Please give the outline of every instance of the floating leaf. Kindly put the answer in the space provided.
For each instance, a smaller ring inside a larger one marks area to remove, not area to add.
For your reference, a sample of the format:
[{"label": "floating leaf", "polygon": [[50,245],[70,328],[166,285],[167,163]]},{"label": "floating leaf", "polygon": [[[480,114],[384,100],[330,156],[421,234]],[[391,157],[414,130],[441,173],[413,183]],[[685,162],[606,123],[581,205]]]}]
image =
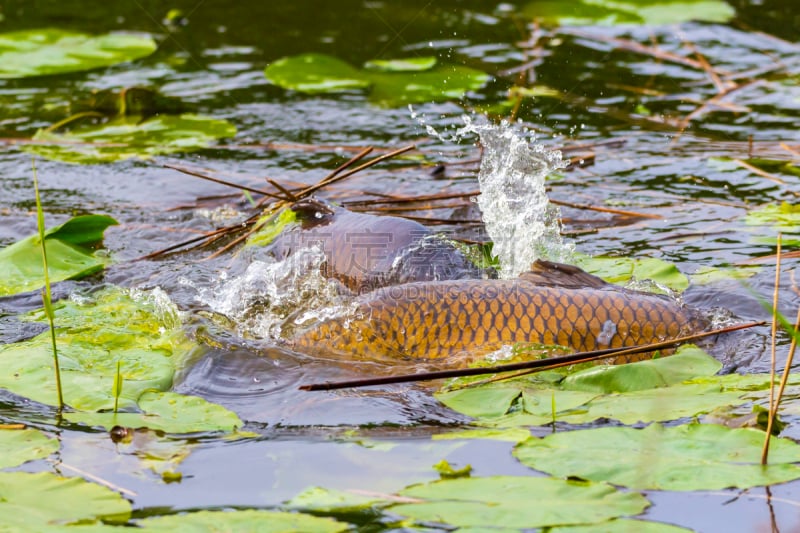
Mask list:
[{"label": "floating leaf", "polygon": [[692,532],[692,530],[669,524],[630,519],[616,519],[609,521],[597,524],[574,526],[558,527],[549,529],[547,533],[673,533]]},{"label": "floating leaf", "polygon": [[55,439],[50,438],[40,431],[31,429],[0,429],[0,468],[6,468],[16,466],[32,460],[45,458],[59,449],[59,442]]},{"label": "floating leaf", "polygon": [[439,440],[462,439],[482,439],[495,440],[518,443],[527,439],[530,435],[530,431],[522,428],[494,429],[486,428],[481,429],[461,430],[433,435],[432,440]]},{"label": "floating leaf", "polygon": [[739,392],[725,392],[717,385],[681,384],[669,387],[600,396],[589,402],[577,412],[560,414],[558,420],[575,424],[587,423],[598,419],[607,418],[617,420],[625,424],[631,424],[641,422],[666,421],[695,416],[709,412],[722,406],[741,405],[749,401]]},{"label": "floating leaf", "polygon": [[800,478],[800,467],[787,463],[800,462],[800,446],[789,439],[772,439],[770,447],[770,463],[767,467],[760,464],[761,448],[764,441],[764,432],[751,429],[731,429],[716,425],[696,424],[668,427],[653,424],[643,429],[624,427],[611,427],[561,432],[540,439],[532,438],[517,446],[515,454],[520,461],[530,467],[558,477],[575,477],[595,481],[603,481],[635,489],[660,490],[716,490],[733,487],[744,488],[773,484]]},{"label": "floating leaf", "polygon": [[84,71],[145,57],[153,53],[157,47],[155,41],[151,37],[121,33],[113,33],[95,36],[53,28],[45,28],[4,33],[0,34],[0,78],[19,78]]},{"label": "floating leaf", "polygon": [[780,204],[769,204],[759,209],[751,211],[745,216],[745,223],[749,225],[766,225],[775,227],[778,231],[788,233],[800,233],[800,204],[791,204],[787,202],[783,202]]},{"label": "floating leaf", "polygon": [[281,87],[307,93],[324,93],[366,88],[371,85],[371,81],[362,74],[359,70],[347,63],[334,57],[322,54],[304,54],[299,56],[285,57],[277,60],[265,68],[265,76],[273,83]]},{"label": "floating leaf", "polygon": [[429,70],[434,67],[437,63],[436,57],[428,56],[419,57],[385,60],[375,60],[369,61],[363,66],[367,69],[387,72],[408,72]]},{"label": "floating leaf", "polygon": [[312,516],[298,513],[255,510],[242,510],[238,511],[204,511],[175,515],[145,518],[137,522],[142,531],[161,531],[171,533],[178,531],[257,531],[267,533],[293,533],[301,531],[310,531],[322,533],[333,533],[349,529],[349,525],[332,519]]},{"label": "floating leaf", "polygon": [[552,25],[609,25],[628,24],[651,25],[667,25],[693,21],[726,22],[734,16],[735,12],[731,6],[722,0],[578,0],[567,2],[555,0],[545,0],[529,4],[522,11],[527,15]]},{"label": "floating leaf", "polygon": [[144,119],[137,115],[118,116],[98,125],[82,124],[62,134],[45,129],[38,131],[33,138],[41,143],[27,145],[26,149],[45,158],[67,162],[84,164],[105,163],[135,158],[148,159],[152,156],[191,151],[206,148],[219,139],[234,136],[237,129],[227,121],[187,113],[179,115],[162,114]]},{"label": "floating leaf", "polygon": [[670,386],[697,377],[715,375],[722,367],[721,363],[694,345],[685,345],[673,356],[638,362],[634,364],[616,365],[598,365],[577,372],[566,377],[562,383],[566,389],[606,393],[635,391]]},{"label": "floating leaf", "polygon": [[621,516],[638,515],[650,504],[641,494],[631,492],[623,493],[606,484],[535,477],[494,476],[490,477],[444,480],[412,486],[401,491],[400,495],[424,500],[418,503],[405,503],[389,507],[389,511],[423,522],[433,522],[462,527],[531,528],[573,524],[588,524]]},{"label": "floating leaf", "polygon": [[209,402],[202,398],[170,392],[147,391],[138,398],[138,406],[144,413],[66,413],[63,417],[72,422],[110,429],[116,425],[133,428],[146,428],[164,431],[168,433],[187,433],[217,431],[232,431],[242,426],[243,422],[235,413],[217,404]]},{"label": "floating leaf", "polygon": [[131,504],[115,492],[105,487],[85,481],[79,477],[65,478],[46,472],[36,473],[13,472],[0,474],[0,531],[33,531],[42,530],[49,526],[63,525],[73,522],[90,523],[99,520],[124,523],[130,518]]},{"label": "floating leaf", "polygon": [[418,60],[393,60],[369,63],[372,68],[360,70],[336,58],[321,54],[305,54],[278,59],[266,68],[265,75],[271,82],[281,87],[311,94],[338,92],[346,90],[371,88],[370,100],[384,105],[393,106],[408,103],[454,99],[462,98],[468,91],[479,89],[488,82],[489,76],[482,72],[462,66],[444,65],[426,67],[432,58],[422,58]]},{"label": "floating leaf", "polygon": [[[117,224],[116,220],[106,215],[84,215],[75,217],[63,224],[50,229],[45,234],[45,243],[47,252],[49,277],[51,283],[90,275],[104,268],[106,261],[94,255],[86,246],[102,239],[103,233],[108,226]],[[0,297],[34,290],[44,287],[44,276],[41,247],[38,235],[32,235],[0,250],[0,271],[4,272],[0,280]]]},{"label": "floating leaf", "polygon": [[317,512],[342,514],[367,513],[372,512],[373,507],[386,505],[391,502],[380,496],[364,495],[346,491],[328,489],[317,487],[310,487],[294,497],[285,504],[288,508]]},{"label": "floating leaf", "polygon": [[436,397],[448,407],[478,419],[478,424],[496,427],[550,424],[553,420],[580,425],[604,417],[628,423],[672,420],[706,413],[721,406],[740,405],[750,401],[741,390],[723,390],[723,385],[714,382],[680,383],[688,379],[714,375],[721,367],[720,363],[695,346],[685,344],[673,356],[623,365],[590,367],[568,376],[554,387],[544,382],[526,378],[437,393]]},{"label": "floating leaf", "polygon": [[576,261],[577,265],[588,272],[598,276],[611,283],[624,283],[633,279],[642,281],[650,280],[676,291],[683,291],[689,286],[688,278],[680,272],[674,264],[655,258],[647,258],[635,259],[627,257],[597,257],[581,256]]},{"label": "floating leaf", "polygon": [[756,265],[749,265],[745,266],[738,266],[734,268],[718,268],[707,266],[698,268],[691,276],[691,283],[698,285],[705,285],[727,280],[737,280],[748,279],[761,271],[761,267]]},{"label": "floating leaf", "polygon": [[[62,301],[54,305],[56,316],[57,338],[65,403],[77,409],[88,410],[113,409],[114,399],[111,386],[116,376],[116,361],[123,360],[122,373],[125,384],[119,403],[121,409],[134,407],[141,394],[148,389],[165,390],[171,386],[175,369],[195,346],[184,337],[175,307],[161,291],[125,291],[114,287],[98,292],[84,302]],[[0,346],[0,387],[45,404],[54,405],[56,400],[49,333],[45,332],[29,340]],[[32,318],[43,319],[41,310]]]}]

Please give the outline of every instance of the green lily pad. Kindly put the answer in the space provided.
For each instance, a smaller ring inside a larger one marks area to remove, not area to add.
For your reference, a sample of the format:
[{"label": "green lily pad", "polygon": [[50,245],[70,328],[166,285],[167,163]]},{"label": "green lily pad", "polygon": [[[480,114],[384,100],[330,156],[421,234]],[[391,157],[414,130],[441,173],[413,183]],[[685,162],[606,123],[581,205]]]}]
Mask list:
[{"label": "green lily pad", "polygon": [[668,387],[599,396],[573,412],[562,413],[557,419],[561,421],[576,424],[586,423],[605,418],[617,420],[625,424],[673,420],[705,414],[719,407],[741,405],[750,401],[739,392],[726,392],[716,385],[690,384],[681,384]]},{"label": "green lily pad", "polygon": [[761,266],[753,265],[729,267],[721,267],[719,268],[707,266],[701,267],[691,275],[691,283],[698,285],[706,285],[728,280],[741,280],[750,278],[762,270]]},{"label": "green lily pad", "polygon": [[607,427],[556,433],[540,439],[532,438],[517,446],[514,454],[525,465],[558,477],[571,476],[594,481],[602,481],[635,489],[658,490],[716,490],[733,487],[744,488],[773,484],[800,478],[800,467],[789,463],[800,462],[800,446],[789,439],[772,439],[770,446],[770,464],[765,467],[760,464],[761,448],[764,441],[764,432],[751,429],[730,429],[719,425],[697,424],[668,427],[653,424],[643,429],[624,427]]},{"label": "green lily pad", "polygon": [[415,102],[438,101],[462,98],[468,91],[480,89],[490,78],[487,74],[467,67],[450,65],[429,65],[432,58],[409,60],[376,61],[368,64],[368,69],[360,70],[336,58],[321,54],[304,54],[279,59],[265,68],[265,75],[274,84],[284,88],[312,94],[341,92],[347,90],[359,90],[371,88],[370,100],[383,105],[392,106]]},{"label": "green lily pad", "polygon": [[638,391],[677,384],[696,377],[715,375],[722,367],[721,363],[694,345],[684,345],[675,355],[623,365],[599,365],[576,372],[566,377],[561,383],[566,389],[605,393]]},{"label": "green lily pad", "polygon": [[543,425],[556,421],[577,424],[587,423],[602,418],[609,418],[628,423],[672,420],[705,413],[722,406],[742,405],[750,400],[742,391],[732,387],[727,389],[715,381],[682,384],[685,380],[713,376],[721,367],[720,363],[694,345],[684,345],[673,356],[622,365],[608,366],[595,366],[573,373],[553,385],[530,377],[437,393],[435,397],[450,408],[477,419],[477,424],[495,427],[513,427],[523,425]]},{"label": "green lily pad", "polygon": [[117,425],[132,428],[147,428],[176,434],[215,431],[233,431],[243,425],[241,419],[233,412],[217,404],[211,403],[200,397],[168,392],[146,391],[138,399],[138,406],[144,413],[115,413],[111,412],[99,413],[79,412],[67,413],[63,416],[71,422],[84,424],[95,427],[102,427],[108,430]]},{"label": "green lily pad", "polygon": [[401,491],[400,495],[423,500],[418,503],[405,503],[394,505],[388,508],[391,512],[422,522],[433,522],[462,527],[531,528],[575,524],[587,524],[618,517],[640,514],[650,503],[640,494],[631,492],[623,493],[606,484],[537,477],[494,476],[496,477],[448,479],[409,487]]},{"label": "green lily pad", "polygon": [[578,0],[567,2],[555,0],[544,0],[529,4],[522,11],[527,15],[552,25],[615,25],[626,24],[649,25],[669,25],[692,21],[726,22],[734,16],[735,12],[731,6],[722,0]]},{"label": "green lily pad", "polygon": [[490,428],[483,428],[479,429],[473,429],[461,430],[433,435],[432,440],[470,439],[482,439],[503,441],[517,443],[527,439],[530,435],[530,431],[525,429],[519,428],[496,429]]},{"label": "green lily pad", "polygon": [[[176,308],[161,291],[128,291],[111,287],[95,294],[84,302],[62,301],[54,305],[57,341],[65,403],[78,410],[111,410],[114,406],[113,384],[117,373],[117,360],[122,361],[121,369],[124,385],[119,403],[120,409],[135,407],[143,392],[150,389],[165,390],[171,386],[175,369],[196,346],[184,336]],[[56,405],[56,392],[49,332],[45,332],[29,340],[0,346],[0,387],[42,403]],[[29,318],[43,320],[45,315],[41,309]]]},{"label": "green lily pad", "polygon": [[430,56],[418,57],[388,60],[375,60],[369,61],[363,66],[367,69],[387,72],[408,72],[430,70],[437,64],[437,58]]},{"label": "green lily pad", "polygon": [[13,472],[0,474],[0,531],[33,531],[45,529],[49,526],[64,525],[75,522],[91,523],[101,519],[105,521],[123,523],[129,519],[131,511],[131,504],[115,492],[105,487],[87,482],[80,478],[66,478],[46,472],[36,473]]},{"label": "green lily pad", "polygon": [[[87,276],[104,268],[106,260],[94,255],[88,246],[102,239],[103,232],[108,226],[117,224],[116,220],[106,215],[84,215],[73,218],[61,225],[47,230],[45,234],[45,245],[47,252],[50,283]],[[39,235],[32,235],[0,250],[0,271],[4,272],[0,280],[0,297],[39,289],[44,286],[44,273]]]},{"label": "green lily pad", "polygon": [[53,28],[45,28],[4,33],[0,34],[0,78],[18,78],[85,71],[145,57],[153,53],[158,48],[152,37],[121,33],[113,33],[96,36]]},{"label": "green lily pad", "polygon": [[0,468],[6,468],[16,466],[32,460],[45,458],[59,449],[59,442],[55,439],[50,438],[40,431],[31,429],[0,429]]},{"label": "green lily pad", "polygon": [[692,530],[669,524],[631,519],[616,519],[609,521],[597,524],[574,526],[558,527],[549,529],[547,533],[677,533],[692,532]]},{"label": "green lily pad", "polygon": [[175,515],[145,518],[137,522],[142,531],[160,531],[172,533],[176,531],[256,531],[268,533],[293,533],[301,531],[312,531],[322,533],[333,533],[349,529],[349,525],[329,518],[317,517],[299,513],[256,510],[242,510],[238,511],[204,511]]},{"label": "green lily pad", "polygon": [[144,119],[137,115],[116,116],[99,125],[82,124],[62,134],[45,129],[37,131],[33,138],[41,143],[25,146],[26,150],[46,158],[70,163],[89,164],[114,162],[133,158],[146,159],[159,155],[187,152],[205,148],[222,138],[233,137],[237,129],[227,121],[186,113],[179,115],[162,114]]},{"label": "green lily pad", "polygon": [[771,226],[780,232],[789,233],[800,233],[800,204],[791,204],[787,202],[783,202],[780,204],[769,204],[759,209],[754,210],[748,213],[745,217],[745,223],[749,225]]},{"label": "green lily pad", "polygon": [[287,508],[308,511],[343,514],[362,513],[368,512],[375,506],[386,506],[389,502],[384,498],[377,495],[365,495],[352,492],[316,487],[310,487],[285,503]]},{"label": "green lily pad", "polygon": [[579,256],[576,261],[577,265],[588,272],[598,276],[611,283],[621,284],[633,280],[650,280],[679,292],[685,290],[689,285],[689,279],[680,272],[674,264],[655,258],[645,258],[637,259],[625,257],[599,257]]}]

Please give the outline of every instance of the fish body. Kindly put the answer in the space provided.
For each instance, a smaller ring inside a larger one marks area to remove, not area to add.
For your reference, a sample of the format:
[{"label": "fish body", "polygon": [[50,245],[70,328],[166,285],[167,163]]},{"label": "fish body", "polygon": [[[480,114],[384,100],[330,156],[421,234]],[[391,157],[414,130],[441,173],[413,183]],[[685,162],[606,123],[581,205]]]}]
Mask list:
[{"label": "fish body", "polygon": [[632,346],[665,340],[700,330],[704,327],[703,319],[668,297],[630,290],[611,285],[575,267],[537,260],[532,271],[512,280],[462,280],[408,283],[379,289],[358,298],[355,313],[321,322],[295,337],[293,347],[300,351],[372,359],[393,358],[436,359],[462,354],[481,355],[515,343],[559,344],[581,351]]}]

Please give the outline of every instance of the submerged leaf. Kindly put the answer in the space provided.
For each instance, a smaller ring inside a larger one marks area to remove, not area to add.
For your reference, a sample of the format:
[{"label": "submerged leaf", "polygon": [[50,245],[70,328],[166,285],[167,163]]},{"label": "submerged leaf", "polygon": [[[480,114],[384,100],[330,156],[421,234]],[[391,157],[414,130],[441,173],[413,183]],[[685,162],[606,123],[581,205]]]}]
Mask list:
[{"label": "submerged leaf", "polygon": [[[49,278],[51,283],[87,276],[104,268],[106,260],[96,256],[84,246],[99,241],[107,227],[117,224],[116,220],[106,215],[84,215],[73,218],[61,225],[47,230],[45,234],[45,244],[47,252]],[[0,250],[0,271],[4,272],[0,280],[0,297],[35,290],[44,286],[44,273],[40,240],[38,235],[32,235]]]},{"label": "submerged leaf", "polygon": [[204,511],[140,519],[137,523],[142,531],[161,531],[171,533],[178,531],[257,531],[267,533],[291,533],[303,531],[312,531],[322,533],[334,533],[349,529],[349,525],[329,518],[317,517],[298,513],[256,510],[240,510],[238,511]]},{"label": "submerged leaf", "polygon": [[152,156],[192,151],[205,148],[221,138],[232,137],[236,134],[236,128],[227,121],[187,113],[179,115],[159,115],[147,118],[135,115],[118,116],[98,125],[80,125],[63,134],[44,129],[37,132],[33,138],[42,142],[26,146],[27,150],[43,157],[69,163],[90,164],[114,162],[133,158],[148,159]]},{"label": "submerged leaf", "polygon": [[400,495],[423,500],[418,503],[404,503],[389,507],[389,511],[423,522],[443,523],[460,527],[531,528],[573,524],[587,524],[618,517],[640,514],[650,503],[640,494],[631,492],[623,493],[606,484],[537,477],[494,476],[490,477],[443,480],[412,486],[401,491]]},{"label": "submerged leaf", "polygon": [[45,28],[4,33],[0,34],[0,78],[18,78],[84,71],[136,59],[150,55],[156,50],[156,43],[151,37],[121,33],[113,33],[96,36],[53,28]]},{"label": "submerged leaf", "polygon": [[16,466],[32,460],[44,458],[48,456],[59,449],[59,444],[58,440],[50,438],[40,431],[32,429],[0,429],[0,468],[6,468]]},{"label": "submerged leaf", "polygon": [[13,472],[0,474],[0,531],[40,531],[49,526],[64,525],[72,522],[91,523],[100,520],[124,523],[130,518],[131,504],[117,493],[105,487],[85,481],[79,477],[67,478],[46,472],[36,473]]},{"label": "submerged leaf", "polygon": [[595,481],[602,481],[635,489],[658,490],[715,490],[733,487],[742,488],[779,483],[800,478],[800,467],[787,463],[800,462],[800,445],[786,439],[772,439],[770,446],[770,463],[767,467],[760,464],[761,449],[764,439],[764,432],[750,429],[730,429],[719,425],[696,424],[668,427],[653,424],[643,429],[624,427],[611,427],[561,432],[542,438],[532,438],[517,446],[514,454],[524,465],[560,477],[575,477]]},{"label": "submerged leaf", "polygon": [[365,70],[360,70],[337,58],[321,54],[305,54],[278,59],[266,68],[265,75],[274,84],[284,88],[312,94],[341,92],[347,90],[371,88],[370,100],[383,105],[392,106],[408,103],[454,99],[462,98],[469,90],[477,90],[488,82],[489,76],[482,72],[462,66],[446,65],[435,66],[435,58],[418,58],[410,60],[385,60],[370,62]]}]

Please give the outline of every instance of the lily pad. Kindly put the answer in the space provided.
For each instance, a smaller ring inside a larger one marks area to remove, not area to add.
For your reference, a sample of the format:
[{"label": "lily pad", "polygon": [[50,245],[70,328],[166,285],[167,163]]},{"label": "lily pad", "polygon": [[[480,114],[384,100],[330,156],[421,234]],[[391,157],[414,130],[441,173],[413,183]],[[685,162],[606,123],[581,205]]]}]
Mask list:
[{"label": "lily pad", "polygon": [[243,422],[235,413],[217,404],[211,403],[200,397],[168,392],[146,391],[138,399],[138,406],[144,413],[91,413],[85,412],[67,413],[63,416],[69,421],[109,429],[117,425],[133,428],[148,428],[169,433],[189,433],[215,431],[232,431],[242,426]]},{"label": "lily pad", "polygon": [[716,490],[733,487],[744,488],[774,484],[800,478],[800,467],[789,463],[800,462],[800,445],[786,439],[772,439],[770,446],[770,463],[767,467],[760,464],[761,449],[765,433],[751,429],[730,429],[719,425],[697,424],[668,427],[653,424],[643,429],[624,427],[607,427],[556,433],[540,439],[532,438],[517,446],[514,454],[524,465],[560,477],[575,477],[595,481],[602,481],[635,489],[656,490]]},{"label": "lily pad", "polygon": [[375,60],[369,61],[364,65],[366,69],[388,72],[408,72],[430,70],[437,64],[437,58],[430,56],[416,57],[399,59],[385,60]]},{"label": "lily pad", "polygon": [[[83,215],[71,219],[65,223],[47,230],[45,234],[45,245],[47,252],[50,283],[87,276],[104,268],[106,260],[93,254],[88,245],[101,241],[104,230],[109,226],[117,224],[116,220],[106,215]],[[0,250],[0,271],[4,272],[0,280],[0,297],[39,289],[44,286],[44,273],[39,235],[32,235]]]},{"label": "lily pad", "polygon": [[731,6],[722,0],[578,0],[567,2],[555,0],[545,0],[529,4],[522,11],[527,15],[552,25],[615,25],[626,24],[649,25],[667,25],[693,21],[726,22],[734,16],[735,12]]},{"label": "lily pad", "polygon": [[674,264],[655,258],[645,258],[637,259],[625,257],[597,257],[581,256],[576,261],[577,265],[588,272],[598,276],[611,283],[621,284],[633,280],[649,280],[679,292],[685,290],[689,285],[689,279],[680,272]]},{"label": "lily pad", "polygon": [[590,367],[563,378],[559,383],[553,384],[526,378],[437,393],[435,397],[450,408],[478,419],[477,424],[495,427],[513,427],[523,425],[542,425],[556,421],[577,424],[587,423],[600,418],[609,418],[628,423],[673,420],[705,413],[722,406],[740,405],[750,401],[742,391],[734,388],[725,389],[723,385],[715,382],[681,383],[686,380],[713,376],[721,367],[720,363],[694,345],[684,345],[673,356],[623,365]]},{"label": "lily pad", "polygon": [[420,58],[409,60],[374,61],[367,64],[368,69],[360,70],[337,58],[321,54],[303,54],[279,59],[265,68],[265,75],[274,84],[284,88],[312,94],[339,92],[349,90],[361,90],[371,88],[370,100],[390,107],[407,103],[445,100],[462,98],[468,91],[480,89],[491,79],[487,74],[467,67],[451,65],[436,65],[434,58]]},{"label": "lily pad", "polygon": [[18,78],[85,71],[145,57],[153,53],[158,48],[152,37],[122,33],[113,33],[96,36],[53,28],[45,28],[4,33],[0,34],[0,78]]},{"label": "lily pad", "polygon": [[70,163],[89,164],[114,162],[133,158],[146,159],[159,155],[187,152],[205,148],[222,138],[233,137],[237,128],[227,121],[186,113],[179,115],[162,114],[144,119],[137,115],[125,115],[117,116],[99,125],[83,124],[63,133],[43,129],[38,131],[33,138],[41,143],[26,146],[27,150],[46,158]]},{"label": "lily pad", "polygon": [[630,492],[622,493],[607,484],[536,477],[495,476],[494,477],[448,479],[409,487],[401,491],[399,495],[423,500],[418,503],[406,503],[394,505],[388,508],[391,512],[412,518],[416,521],[442,523],[459,527],[530,528],[575,524],[588,524],[623,516],[638,515],[650,504],[641,494]]},{"label": "lily pad", "polygon": [[649,521],[630,519],[617,519],[597,524],[574,526],[558,527],[549,529],[547,533],[675,533],[692,532],[692,530],[669,524]]},{"label": "lily pad", "polygon": [[32,531],[44,529],[48,526],[64,525],[75,522],[90,523],[100,520],[123,523],[129,519],[131,511],[131,504],[115,492],[105,487],[85,481],[78,477],[68,478],[59,476],[46,472],[36,473],[13,472],[0,474],[0,531]]},{"label": "lily pad", "polygon": [[[114,406],[113,384],[117,373],[117,361],[122,361],[121,369],[124,385],[119,403],[120,409],[135,408],[142,393],[148,389],[165,390],[171,386],[175,369],[196,346],[184,336],[176,308],[161,290],[146,292],[108,288],[82,301],[62,301],[54,305],[57,341],[65,403],[74,408],[84,410],[111,410]],[[45,332],[29,340],[0,346],[0,387],[44,404],[56,405],[56,397],[52,355],[49,333]],[[42,310],[28,317],[34,320],[44,320]]]},{"label": "lily pad", "polygon": [[268,533],[292,533],[300,531],[312,531],[322,533],[333,533],[349,529],[349,525],[329,518],[317,517],[304,514],[287,512],[255,510],[242,510],[238,511],[204,511],[175,515],[146,518],[136,522],[143,531],[160,531],[172,533],[176,531],[256,531]]},{"label": "lily pad", "polygon": [[675,355],[623,365],[599,365],[582,370],[568,376],[561,382],[566,389],[605,393],[638,391],[673,385],[697,377],[715,375],[722,367],[721,363],[694,345],[684,345]]},{"label": "lily pad", "polygon": [[749,212],[745,217],[745,224],[752,225],[771,226],[781,232],[788,233],[800,233],[800,204],[797,205],[786,202],[779,204],[769,204],[759,209]]},{"label": "lily pad", "polygon": [[59,449],[59,442],[55,439],[50,438],[40,431],[31,429],[0,429],[0,468],[6,468],[16,466],[32,460],[45,458]]}]

